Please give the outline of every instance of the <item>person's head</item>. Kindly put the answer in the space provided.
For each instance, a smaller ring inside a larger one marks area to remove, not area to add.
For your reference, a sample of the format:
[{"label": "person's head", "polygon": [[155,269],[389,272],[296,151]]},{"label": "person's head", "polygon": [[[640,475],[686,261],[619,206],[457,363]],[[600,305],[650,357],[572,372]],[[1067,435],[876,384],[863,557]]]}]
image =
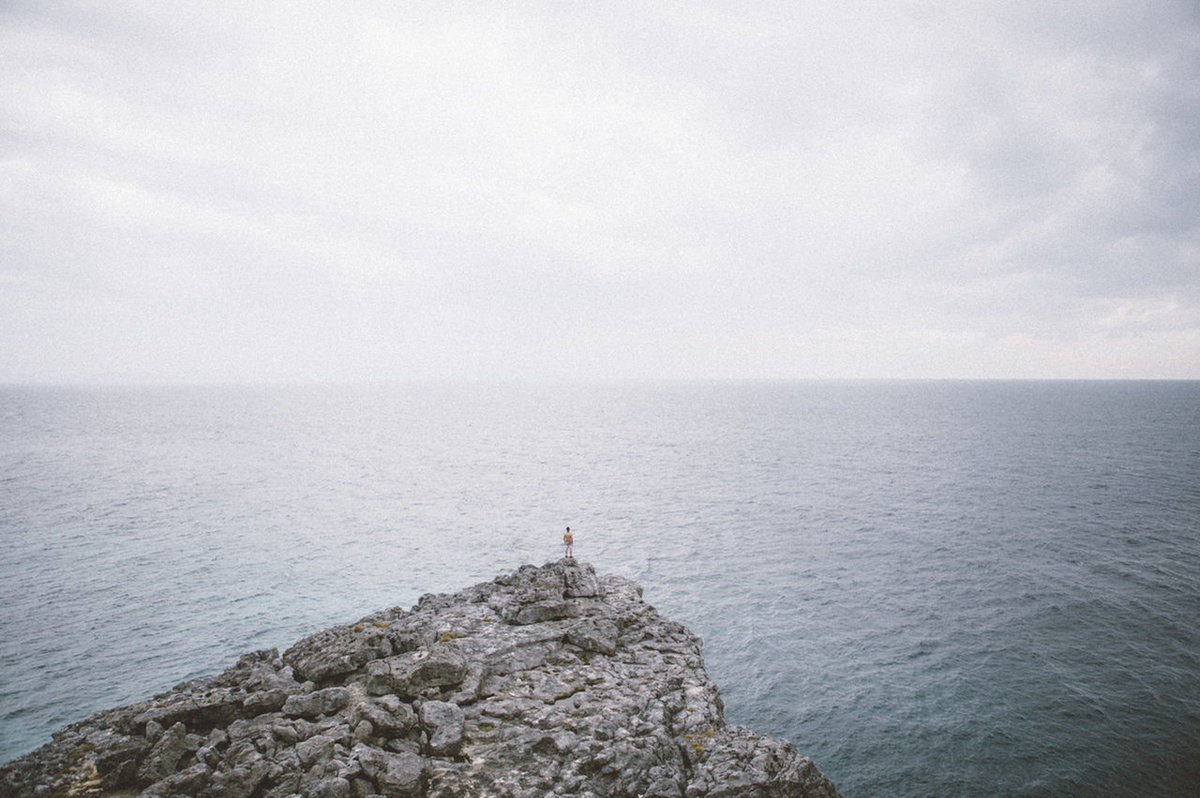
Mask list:
[{"label": "person's head", "polygon": [[570,533],[570,528],[568,525],[566,528],[566,532],[569,533]]}]

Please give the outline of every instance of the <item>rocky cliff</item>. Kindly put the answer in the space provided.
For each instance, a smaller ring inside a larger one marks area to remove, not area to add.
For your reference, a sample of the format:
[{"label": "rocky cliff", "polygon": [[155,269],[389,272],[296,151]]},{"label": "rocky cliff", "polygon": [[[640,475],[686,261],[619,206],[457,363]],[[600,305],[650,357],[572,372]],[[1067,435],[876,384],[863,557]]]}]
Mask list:
[{"label": "rocky cliff", "polygon": [[717,689],[704,672],[700,639],[644,602],[638,584],[616,576],[597,577],[592,566],[567,559],[541,567],[530,566],[451,595],[426,595],[410,610],[395,608],[305,638],[279,656],[274,650],[249,653],[223,674],[182,684],[151,700],[99,714],[57,733],[52,742],[0,769],[0,796],[85,795],[358,797],[378,794],[404,796],[838,796],[833,784],[792,746],[725,723]]}]

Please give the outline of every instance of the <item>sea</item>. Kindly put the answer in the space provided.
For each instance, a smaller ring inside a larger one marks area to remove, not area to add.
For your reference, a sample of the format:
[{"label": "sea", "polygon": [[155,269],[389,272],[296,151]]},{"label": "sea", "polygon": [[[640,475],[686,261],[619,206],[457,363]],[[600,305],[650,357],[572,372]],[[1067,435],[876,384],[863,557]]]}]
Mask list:
[{"label": "sea", "polygon": [[320,629],[559,558],[563,530],[572,527],[577,559],[641,582],[646,601],[702,636],[708,674],[721,689],[728,721],[795,743],[851,798],[866,796],[1200,796],[1200,382],[1049,381],[613,382],[588,383],[423,383],[359,386],[0,387],[0,762],[33,750],[63,725],[230,667],[243,652],[287,645]]}]

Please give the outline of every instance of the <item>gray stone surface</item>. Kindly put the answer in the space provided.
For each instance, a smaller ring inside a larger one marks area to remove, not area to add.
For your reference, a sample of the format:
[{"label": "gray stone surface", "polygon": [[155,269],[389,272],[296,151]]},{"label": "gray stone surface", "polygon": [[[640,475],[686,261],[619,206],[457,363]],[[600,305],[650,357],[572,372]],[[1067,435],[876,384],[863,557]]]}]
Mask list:
[{"label": "gray stone surface", "polygon": [[428,738],[427,749],[430,754],[436,756],[453,756],[460,752],[463,742],[465,714],[457,704],[443,701],[431,700],[422,703],[419,714],[421,724]]},{"label": "gray stone surface", "polygon": [[292,717],[314,718],[318,716],[332,714],[344,708],[349,702],[349,693],[345,687],[332,687],[308,693],[299,693],[290,695],[282,705],[282,714]]},{"label": "gray stone surface", "polygon": [[639,585],[617,576],[598,577],[590,566],[571,559],[528,567],[452,594],[425,595],[412,610],[393,608],[303,639],[281,656],[275,651],[254,652],[220,675],[188,682],[146,702],[111,710],[65,728],[48,745],[0,768],[0,796],[135,794],[166,796],[301,796],[345,798],[373,795],[422,796],[773,796],[838,796],[835,786],[791,745],[725,723],[719,692],[704,672],[699,639],[643,602]]},{"label": "gray stone surface", "polygon": [[419,795],[422,791],[425,763],[421,756],[408,751],[392,752],[372,748],[364,744],[359,744],[352,752],[360,764],[363,772],[374,784],[380,793],[387,795]]},{"label": "gray stone surface", "polygon": [[138,770],[138,779],[147,783],[156,782],[176,772],[177,766],[185,751],[186,728],[182,722],[177,722],[170,728],[160,733]]}]

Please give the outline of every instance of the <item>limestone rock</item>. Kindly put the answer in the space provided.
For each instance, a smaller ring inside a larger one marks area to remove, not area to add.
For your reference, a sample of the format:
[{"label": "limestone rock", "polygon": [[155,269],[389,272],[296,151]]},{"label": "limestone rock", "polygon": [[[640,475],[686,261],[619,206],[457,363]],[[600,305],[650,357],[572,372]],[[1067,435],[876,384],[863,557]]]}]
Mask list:
[{"label": "limestone rock", "polygon": [[290,693],[282,689],[276,688],[251,693],[244,698],[242,702],[244,714],[252,716],[280,710],[288,700]]},{"label": "limestone rock", "polygon": [[284,659],[299,678],[319,683],[356,671],[367,662],[393,653],[393,644],[389,631],[391,623],[373,619],[373,621],[328,629],[310,636],[298,642],[284,653]]},{"label": "limestone rock", "polygon": [[138,780],[147,784],[161,780],[174,773],[185,749],[186,728],[182,722],[176,722],[173,726],[160,734],[138,770]]},{"label": "limestone rock", "polygon": [[464,712],[457,704],[441,701],[425,701],[420,708],[420,721],[428,736],[428,752],[435,756],[450,756],[459,753],[463,741],[464,723]]},{"label": "limestone rock", "polygon": [[283,714],[293,717],[313,718],[322,715],[332,714],[345,707],[349,702],[349,693],[345,687],[332,687],[310,693],[294,694],[287,698],[282,707]]},{"label": "limestone rock", "polygon": [[461,684],[467,673],[467,660],[456,646],[439,643],[425,649],[369,663],[367,668],[368,680],[367,689],[374,695],[392,694],[407,698],[415,698],[430,688],[441,688]]},{"label": "limestone rock", "polygon": [[365,721],[371,723],[372,733],[386,737],[398,737],[403,735],[414,726],[416,718],[411,705],[403,702],[395,695],[383,695],[373,699],[364,699],[356,708],[355,716],[359,722]]},{"label": "limestone rock", "polygon": [[568,598],[599,597],[603,595],[603,588],[593,569],[588,567],[561,568],[563,583],[563,595]]},{"label": "limestone rock", "polygon": [[351,798],[352,794],[351,784],[347,779],[339,777],[332,777],[323,779],[306,787],[302,794],[302,798]]},{"label": "limestone rock", "polygon": [[415,753],[405,751],[394,753],[359,745],[352,752],[360,764],[363,771],[383,794],[402,796],[420,794],[425,765],[423,759]]},{"label": "limestone rock", "polygon": [[699,638],[644,603],[639,585],[617,576],[598,577],[590,565],[567,558],[541,567],[528,566],[455,594],[426,594],[411,611],[395,608],[306,637],[282,655],[273,650],[249,653],[223,674],[187,682],[149,701],[113,709],[66,728],[45,746],[0,768],[0,796],[78,795],[140,788],[152,796],[361,798],[365,796],[549,795],[699,798],[706,796],[838,796],[835,786],[790,744],[726,724],[719,692],[704,671]]},{"label": "limestone rock", "polygon": [[566,641],[587,651],[592,651],[607,655],[613,655],[616,651],[619,631],[615,623],[611,619],[600,618],[586,620],[574,625],[566,631]]}]

